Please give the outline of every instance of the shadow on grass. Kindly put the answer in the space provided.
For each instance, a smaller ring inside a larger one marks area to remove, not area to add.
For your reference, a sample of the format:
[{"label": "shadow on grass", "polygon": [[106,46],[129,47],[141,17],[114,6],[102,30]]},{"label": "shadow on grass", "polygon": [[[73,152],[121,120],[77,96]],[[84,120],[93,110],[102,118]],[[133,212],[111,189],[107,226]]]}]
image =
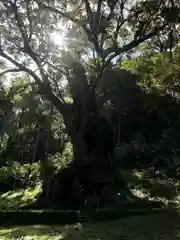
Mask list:
[{"label": "shadow on grass", "polygon": [[[148,171],[137,171],[123,170],[122,173],[130,188],[135,195],[139,198],[146,198],[151,200],[154,199],[158,201],[161,200],[168,202],[169,201],[173,202],[174,200],[179,201],[178,203],[180,206],[180,180],[179,183],[167,178],[163,178],[156,176],[150,175]],[[34,188],[22,189],[10,191],[0,195],[0,209],[19,209],[34,202],[41,191],[41,186]],[[179,191],[179,196],[177,195]]]},{"label": "shadow on grass", "polygon": [[[132,239],[136,240],[154,240],[159,239],[163,240],[167,239],[176,240],[180,239],[180,210],[168,209],[165,211],[160,213],[141,215],[137,215],[112,221],[99,223],[87,222],[80,224],[74,224],[61,226],[53,225],[50,226],[38,225],[0,227],[0,239],[6,240],[7,239],[50,239],[57,240],[62,239],[69,240],[73,239],[86,240],[95,240],[100,239],[107,240],[124,239],[128,240]],[[122,172],[125,178],[131,188],[138,192],[142,193],[143,197],[156,198],[163,198],[169,200],[174,200],[178,193],[179,185],[170,179],[162,179],[158,177],[154,177],[147,174],[147,172],[134,171],[133,173],[129,171],[130,172]],[[27,190],[11,191],[0,196],[0,209],[16,209],[34,200],[39,193],[41,189],[29,189]]]},{"label": "shadow on grass", "polygon": [[155,214],[139,216],[135,216],[123,219],[112,221],[100,223],[91,223],[86,222],[82,224],[69,225],[61,226],[45,226],[41,225],[27,226],[20,226],[8,228],[0,228],[0,239],[51,239],[55,240],[58,239],[71,240],[75,239],[84,240],[95,240],[99,239],[108,240],[123,239],[130,240],[134,239],[135,240],[157,240],[155,239],[168,240],[166,239],[176,240],[180,239],[180,213],[176,211],[172,210],[166,212]]},{"label": "shadow on grass", "polygon": [[86,234],[91,233],[95,233],[97,238],[93,239],[124,239],[128,240],[133,239],[145,239],[149,240],[156,239],[171,239],[175,240],[180,239],[180,216],[178,212],[172,210],[162,213],[147,215],[130,217],[128,218],[96,225],[96,224],[92,225],[85,230]]}]

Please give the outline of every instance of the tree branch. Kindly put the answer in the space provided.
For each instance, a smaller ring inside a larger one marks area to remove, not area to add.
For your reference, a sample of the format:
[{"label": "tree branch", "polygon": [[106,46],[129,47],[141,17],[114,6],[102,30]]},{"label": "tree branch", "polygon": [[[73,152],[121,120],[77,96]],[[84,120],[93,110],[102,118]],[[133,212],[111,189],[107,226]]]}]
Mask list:
[{"label": "tree branch", "polygon": [[[145,36],[144,36],[125,45],[124,46],[117,49],[116,48],[116,52],[108,58],[106,62],[105,67],[117,56],[136,47],[147,40],[155,36],[167,26],[168,25],[164,24],[163,25],[159,27],[155,27],[154,30],[149,33]],[[111,47],[104,51],[107,53],[104,55],[108,56],[111,52],[112,54],[114,50],[114,48]]]},{"label": "tree branch", "polygon": [[[1,56],[15,65],[18,68],[14,68],[15,72],[18,72],[23,71],[29,74],[35,81],[39,87],[39,90],[40,94],[44,95],[49,101],[53,101],[52,102],[57,109],[63,114],[66,114],[67,111],[66,104],[64,104],[62,100],[57,97],[53,92],[51,86],[45,82],[45,83],[41,81],[41,79],[30,69],[26,67],[20,63],[18,62],[8,55],[0,50],[0,56]],[[6,72],[7,74],[7,71]]]},{"label": "tree branch", "polygon": [[114,33],[114,41],[118,42],[117,41],[118,35],[120,30],[123,25],[123,24],[128,20],[124,18],[123,11],[125,8],[125,1],[123,0],[121,0],[120,5],[120,15],[117,20],[116,28],[114,29],[116,29]]},{"label": "tree branch", "polygon": [[29,8],[30,1],[28,0],[26,2],[26,6],[27,16],[29,23],[29,32],[28,41],[30,42],[32,38],[32,20],[30,14],[30,6]]},{"label": "tree branch", "polygon": [[47,5],[43,3],[39,3],[39,7],[43,7],[41,8],[49,10],[55,13],[60,15],[68,20],[72,21],[72,22],[80,25],[81,27],[81,21],[78,19],[76,19],[70,16],[69,14],[65,13],[64,13],[56,8],[51,6],[47,6]]},{"label": "tree branch", "polygon": [[108,16],[107,19],[109,22],[113,16],[114,10],[118,1],[119,0],[115,0],[111,1],[107,1],[109,2],[108,6],[109,4],[110,12]]},{"label": "tree branch", "polygon": [[[0,56],[4,58],[16,66],[19,70],[19,71],[23,71],[27,73],[34,78],[37,83],[37,84],[41,84],[42,82],[40,78],[30,69],[26,67],[22,64],[18,62],[7,54],[0,50]],[[14,71],[17,72],[17,71],[18,70]]]},{"label": "tree branch", "polygon": [[7,69],[3,71],[0,72],[0,77],[8,73],[22,72],[20,71],[23,71],[17,68],[10,68],[12,69]]},{"label": "tree branch", "polygon": [[59,88],[57,81],[49,74],[47,73],[49,77],[53,82],[55,86],[58,93],[56,94],[58,94],[58,98],[60,98],[63,103],[66,104],[66,102],[64,98],[63,97],[62,93]]},{"label": "tree branch", "polygon": [[[158,28],[155,28],[154,31],[151,32],[145,36],[139,39],[135,40],[124,46],[115,50],[117,51],[112,55],[105,61],[104,62],[100,70],[100,72],[96,82],[95,83],[92,88],[92,89],[94,92],[98,84],[101,80],[103,76],[104,71],[109,64],[110,64],[113,59],[119,55],[123,54],[123,53],[132,49],[136,47],[145,41],[151,38],[156,35],[157,35],[158,32],[162,30],[166,27],[166,24],[165,24]],[[106,54],[104,55],[107,55],[111,53],[111,50],[113,53],[114,47],[113,47],[106,50]]]},{"label": "tree branch", "polygon": [[86,11],[88,19],[88,22],[90,23],[92,30],[93,28],[93,22],[92,9],[91,8],[88,0],[84,0],[85,4]]},{"label": "tree branch", "polygon": [[18,27],[22,37],[24,45],[24,52],[30,56],[36,64],[39,69],[39,70],[44,81],[46,81],[46,75],[41,64],[41,62],[39,58],[36,53],[32,50],[29,44],[30,37],[31,39],[32,31],[32,25],[29,13],[28,5],[27,8],[27,15],[30,25],[30,32],[29,37],[26,30],[25,32],[25,27],[20,16],[19,17],[18,9],[15,3],[10,2],[11,6],[12,6],[15,17],[17,27]]},{"label": "tree branch", "polygon": [[15,3],[11,2],[10,3],[12,8],[15,16],[15,19],[17,23],[17,25],[20,31],[22,38],[24,42],[24,46],[27,46],[28,44],[28,39],[26,31],[24,30],[24,26],[21,18],[18,13],[18,8],[16,4],[16,1],[13,2]]},{"label": "tree branch", "polygon": [[[101,57],[102,55],[102,51],[99,45],[94,37],[94,34],[86,27],[86,23],[83,23],[85,22],[78,19],[72,17],[68,14],[67,13],[63,13],[63,12],[56,8],[51,6],[47,6],[47,5],[43,3],[39,3],[39,6],[45,9],[49,10],[54,13],[58,14],[66,19],[71,21],[72,22],[76,24],[80,27],[82,27],[85,32],[86,33],[89,40],[90,41],[92,42],[97,52]],[[87,5],[87,9],[89,9],[88,7]],[[92,12],[91,10],[91,14],[92,16]],[[86,2],[88,2],[87,0]],[[91,28],[92,30],[92,27]]]}]

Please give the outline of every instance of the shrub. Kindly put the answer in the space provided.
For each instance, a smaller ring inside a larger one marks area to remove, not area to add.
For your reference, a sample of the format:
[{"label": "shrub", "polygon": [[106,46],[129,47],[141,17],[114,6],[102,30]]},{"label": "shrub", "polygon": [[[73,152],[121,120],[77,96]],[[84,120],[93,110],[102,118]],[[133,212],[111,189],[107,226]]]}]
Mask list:
[{"label": "shrub", "polygon": [[20,163],[13,161],[14,162],[10,162],[6,165],[0,168],[0,186],[1,190],[6,191],[11,190],[17,188],[21,188],[27,186],[35,186],[40,180],[40,167],[38,163],[28,164],[21,165]]}]

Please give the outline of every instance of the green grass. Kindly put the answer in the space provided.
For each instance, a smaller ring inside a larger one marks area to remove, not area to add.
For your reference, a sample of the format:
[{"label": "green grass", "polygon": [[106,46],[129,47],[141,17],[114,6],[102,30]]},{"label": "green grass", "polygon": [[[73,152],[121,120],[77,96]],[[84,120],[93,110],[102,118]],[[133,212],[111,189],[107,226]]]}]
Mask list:
[{"label": "green grass", "polygon": [[[69,240],[73,239],[78,240],[135,240],[180,240],[180,210],[168,210],[165,212],[146,215],[140,215],[107,222],[97,223],[89,223],[59,226],[54,225],[48,226],[40,225],[0,227],[0,240],[12,239],[31,240],[29,239],[39,240],[48,239],[52,240],[61,239]],[[168,203],[173,202],[177,207],[180,206],[180,184],[177,180],[175,183],[172,179],[164,179],[164,180],[154,177],[148,176],[146,171],[124,171],[123,175],[127,181],[132,190],[135,195],[141,198],[148,198],[152,200],[161,200]],[[30,188],[23,190],[10,191],[1,195],[0,198],[0,209],[16,209],[29,203],[33,202],[41,191],[41,187],[36,188]]]},{"label": "green grass", "polygon": [[152,214],[150,215],[136,216],[109,222],[103,223],[88,223],[71,225],[59,226],[46,226],[40,225],[24,226],[4,227],[0,228],[0,239],[6,240],[7,239],[25,239],[29,240],[31,239],[42,240],[47,239],[54,240],[58,240],[62,239],[67,240],[105,240],[156,240],[160,239],[163,240],[176,240],[180,239],[180,214],[177,212],[167,212],[166,213]]},{"label": "green grass", "polygon": [[51,226],[36,225],[32,226],[16,226],[9,228],[0,228],[0,239],[6,240],[7,239],[29,239],[27,240],[34,239],[41,239],[39,240],[44,239],[42,240],[49,239],[56,240],[63,239],[63,238],[68,230],[69,232],[72,227],[73,226],[67,226],[63,227],[57,226]]},{"label": "green grass", "polygon": [[41,186],[39,186],[39,187],[23,189],[13,190],[14,191],[9,191],[0,195],[0,209],[17,209],[26,205],[34,202],[39,194],[40,194],[41,190]]}]

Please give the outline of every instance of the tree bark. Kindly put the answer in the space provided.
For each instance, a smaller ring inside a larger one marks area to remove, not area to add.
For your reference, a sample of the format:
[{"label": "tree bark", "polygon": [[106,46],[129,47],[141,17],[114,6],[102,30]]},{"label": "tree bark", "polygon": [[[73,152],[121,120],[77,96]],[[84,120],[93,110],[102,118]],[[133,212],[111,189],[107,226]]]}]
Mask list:
[{"label": "tree bark", "polygon": [[118,113],[118,122],[117,125],[118,131],[117,135],[118,133],[117,140],[117,147],[120,147],[120,142],[121,128],[121,115],[122,114]]},{"label": "tree bark", "polygon": [[[102,128],[103,123],[102,118],[99,122],[96,115],[95,120],[98,126],[94,126],[91,122],[86,123],[90,126],[89,130],[87,125],[83,131],[75,131],[75,128],[67,130],[70,135],[73,147],[73,159],[71,163],[69,163],[68,167],[63,169],[57,174],[50,179],[44,182],[42,194],[40,195],[39,202],[41,207],[67,209],[89,209],[103,207],[109,204],[113,206],[117,201],[117,193],[122,190],[130,193],[125,182],[121,176],[120,172],[117,169],[112,151],[113,141],[111,134],[109,133],[110,129],[104,123],[104,128]],[[92,125],[96,129],[91,129]]]},{"label": "tree bark", "polygon": [[[114,159],[113,149],[114,147],[112,130],[109,126],[106,119],[99,115],[99,110],[94,98],[86,96],[86,107],[78,108],[79,104],[81,105],[80,93],[78,94],[74,94],[74,104],[62,104],[56,97],[55,95],[48,93],[49,89],[45,89],[42,93],[48,94],[48,98],[63,116],[65,125],[73,146],[73,160],[69,163],[67,167],[63,169],[46,181],[44,181],[42,193],[39,198],[39,203],[43,208],[48,207],[46,208],[77,209],[92,206],[95,208],[100,205],[99,202],[107,202],[112,199],[111,203],[113,206],[118,191],[122,190],[128,192],[127,186],[117,169]],[[82,89],[85,95],[88,95],[87,91]],[[72,85],[72,89],[77,86]]]}]

